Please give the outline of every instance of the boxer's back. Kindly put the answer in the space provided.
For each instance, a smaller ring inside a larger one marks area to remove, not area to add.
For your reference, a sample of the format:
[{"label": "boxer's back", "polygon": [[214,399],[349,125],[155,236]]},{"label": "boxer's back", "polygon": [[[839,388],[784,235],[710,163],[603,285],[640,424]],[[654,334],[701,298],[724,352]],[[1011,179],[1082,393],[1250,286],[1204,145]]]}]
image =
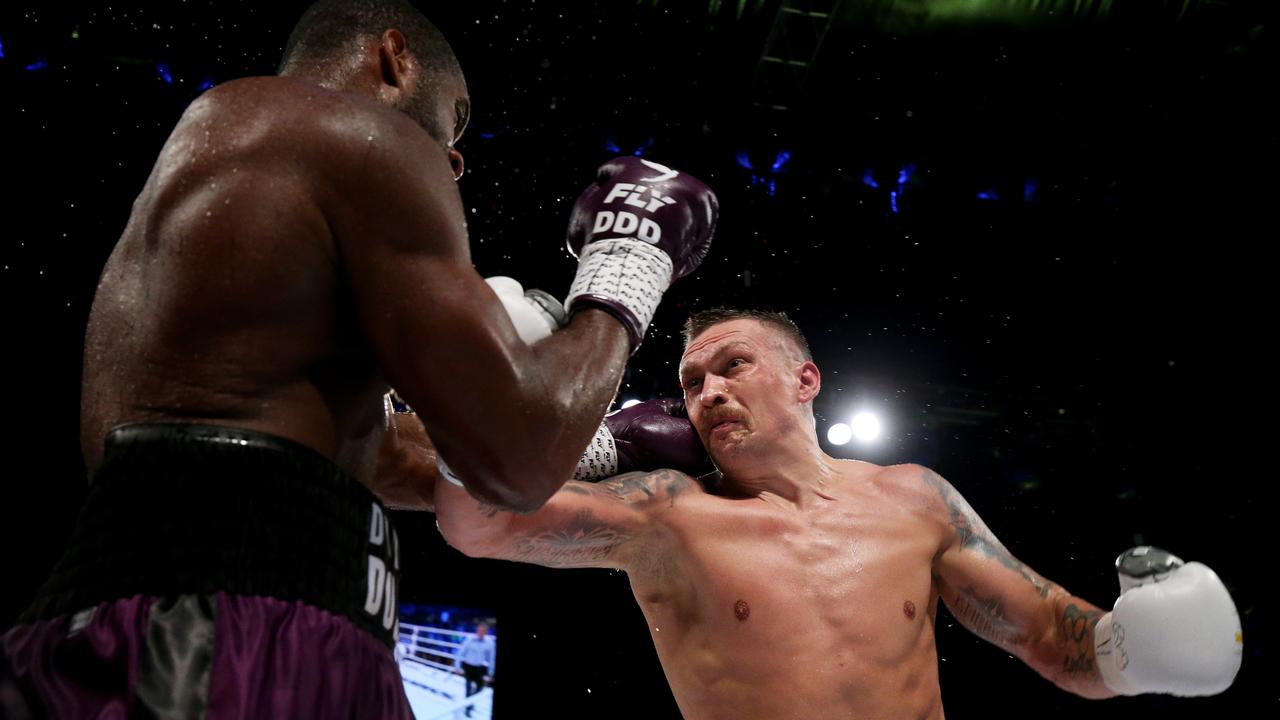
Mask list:
[{"label": "boxer's back", "polygon": [[357,478],[365,477],[381,427],[380,381],[343,292],[337,254],[324,214],[326,125],[344,122],[358,104],[316,86],[278,78],[252,78],[222,85],[193,102],[167,141],[106,266],[95,297],[87,331],[81,421],[82,446],[90,470],[99,463],[104,433],[119,424],[147,420],[170,420],[232,425],[295,439],[331,457]]}]

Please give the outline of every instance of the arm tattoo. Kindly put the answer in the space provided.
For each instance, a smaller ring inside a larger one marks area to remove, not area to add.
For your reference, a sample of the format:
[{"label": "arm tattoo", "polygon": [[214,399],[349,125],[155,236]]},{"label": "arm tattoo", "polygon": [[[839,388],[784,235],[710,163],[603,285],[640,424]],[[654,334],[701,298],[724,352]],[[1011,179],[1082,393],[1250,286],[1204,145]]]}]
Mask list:
[{"label": "arm tattoo", "polygon": [[971,507],[947,481],[932,471],[925,468],[923,481],[933,488],[949,511],[952,526],[956,537],[963,549],[971,549],[996,560],[1006,567],[1016,572],[1035,588],[1041,597],[1047,597],[1053,584],[1040,577],[1011,555],[989,530]]},{"label": "arm tattoo", "polygon": [[667,508],[674,507],[676,497],[682,492],[693,486],[694,482],[690,476],[673,470],[659,470],[654,472],[634,472],[616,476],[597,483],[570,483],[565,485],[564,489],[570,492],[587,495],[607,496],[629,504],[641,505],[660,500],[664,493],[668,499]]},{"label": "arm tattoo", "polygon": [[948,608],[962,625],[982,638],[1007,648],[1018,645],[1023,639],[1018,627],[1004,615],[1004,610],[997,597],[984,597],[978,594],[974,587],[964,589],[953,595],[946,598]]},{"label": "arm tattoo", "polygon": [[[627,526],[614,519],[601,517],[588,506],[575,510],[570,517],[555,519],[535,530],[515,534],[508,539],[505,550],[499,557],[554,567],[598,567],[612,555],[617,547],[637,537],[641,529]],[[624,474],[598,483],[569,482],[563,487],[561,492],[588,496],[594,499],[625,504],[643,511],[674,507],[677,496],[696,482],[685,474],[670,470]]]},{"label": "arm tattoo", "polygon": [[509,545],[508,559],[532,562],[553,567],[575,567],[592,566],[596,563],[607,558],[616,546],[630,539],[632,535],[613,528],[596,518],[590,510],[584,509],[574,514],[572,518],[560,528],[515,536]]},{"label": "arm tattoo", "polygon": [[1072,597],[1064,595],[1054,601],[1055,618],[1059,626],[1059,635],[1064,651],[1062,670],[1068,676],[1096,673],[1096,667],[1093,643],[1095,626],[1103,614],[1100,610],[1082,608],[1074,602]]},{"label": "arm tattoo", "polygon": [[[665,491],[668,499],[668,507],[674,507],[676,496],[693,485],[694,481],[687,475],[670,470],[661,470],[654,472],[634,472],[616,476],[596,483],[574,482],[567,483],[562,487],[562,491],[583,495],[606,496],[628,503],[638,504],[644,501],[655,500],[661,492]],[[487,518],[492,518],[501,512],[520,514],[477,500],[479,511]]]}]

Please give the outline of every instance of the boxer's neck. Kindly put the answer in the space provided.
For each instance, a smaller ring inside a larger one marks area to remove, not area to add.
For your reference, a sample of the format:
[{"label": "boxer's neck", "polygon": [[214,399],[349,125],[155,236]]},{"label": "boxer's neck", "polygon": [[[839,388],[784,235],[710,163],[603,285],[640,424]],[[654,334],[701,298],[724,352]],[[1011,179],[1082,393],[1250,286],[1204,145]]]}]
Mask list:
[{"label": "boxer's neck", "polygon": [[281,76],[304,82],[312,83],[331,91],[352,93],[380,99],[381,81],[376,51],[371,50],[363,53],[348,53],[327,60],[289,68]]},{"label": "boxer's neck", "polygon": [[837,462],[822,451],[815,438],[800,435],[787,442],[770,446],[767,451],[751,458],[742,457],[720,468],[737,492],[750,496],[756,496],[771,502],[775,500],[802,510],[816,501],[833,499],[827,488],[839,474]]}]

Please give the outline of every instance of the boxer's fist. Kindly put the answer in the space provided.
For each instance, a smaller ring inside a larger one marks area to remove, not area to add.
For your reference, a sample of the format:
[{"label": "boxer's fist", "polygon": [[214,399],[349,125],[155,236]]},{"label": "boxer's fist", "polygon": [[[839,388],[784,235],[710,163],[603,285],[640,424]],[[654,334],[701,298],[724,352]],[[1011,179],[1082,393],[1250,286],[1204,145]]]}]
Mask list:
[{"label": "boxer's fist", "polygon": [[1095,629],[1095,655],[1104,683],[1116,693],[1127,695],[1151,692],[1189,696],[1218,694],[1232,684],[1242,660],[1242,632],[1236,608],[1225,586],[1213,571],[1199,562],[1185,563],[1161,549],[1143,546],[1128,550],[1116,560],[1122,591],[1111,612],[1101,617]]},{"label": "boxer's fist", "polygon": [[575,203],[567,234],[569,250],[579,257],[585,245],[604,240],[620,238],[636,238],[662,250],[673,261],[672,280],[686,275],[696,269],[708,252],[718,216],[718,202],[714,193],[698,179],[656,163],[635,157],[622,156],[607,162],[598,169],[596,181],[587,187]]},{"label": "boxer's fist", "polygon": [[713,192],[696,178],[653,162],[633,157],[619,157],[600,166],[596,181],[585,190],[574,205],[567,234],[568,247],[579,259],[579,270],[565,304],[571,313],[585,305],[600,307],[617,317],[630,333],[633,351],[639,345],[663,293],[673,280],[694,271],[709,250],[718,216],[718,202]]},{"label": "boxer's fist", "polygon": [[687,415],[683,400],[664,398],[642,402],[607,415],[574,472],[574,480],[594,481],[626,472],[670,468],[696,476],[709,470],[709,458]]},{"label": "boxer's fist", "polygon": [[502,303],[519,335],[525,343],[532,344],[549,336],[567,321],[567,315],[562,305],[552,296],[544,291],[533,289],[525,290],[520,283],[511,278],[503,276],[496,276],[485,279]]}]

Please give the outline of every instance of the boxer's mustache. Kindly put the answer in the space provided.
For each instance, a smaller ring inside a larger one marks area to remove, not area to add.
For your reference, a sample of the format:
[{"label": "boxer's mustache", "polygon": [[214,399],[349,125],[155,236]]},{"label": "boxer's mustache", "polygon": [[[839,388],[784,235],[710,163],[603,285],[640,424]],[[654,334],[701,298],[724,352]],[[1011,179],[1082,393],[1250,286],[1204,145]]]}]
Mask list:
[{"label": "boxer's mustache", "polygon": [[734,413],[719,412],[714,415],[704,417],[704,424],[707,429],[712,429],[718,424],[724,422],[742,422],[743,418],[741,416]]}]

